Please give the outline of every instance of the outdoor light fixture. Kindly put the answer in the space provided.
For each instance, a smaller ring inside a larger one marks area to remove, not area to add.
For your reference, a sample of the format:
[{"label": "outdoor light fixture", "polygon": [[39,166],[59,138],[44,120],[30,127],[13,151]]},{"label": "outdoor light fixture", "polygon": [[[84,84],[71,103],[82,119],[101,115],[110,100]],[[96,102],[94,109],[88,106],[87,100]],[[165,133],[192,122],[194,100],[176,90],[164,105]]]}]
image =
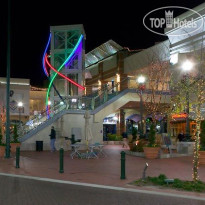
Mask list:
[{"label": "outdoor light fixture", "polygon": [[61,100],[60,105],[63,105],[65,103],[62,101]]},{"label": "outdoor light fixture", "polygon": [[73,99],[70,101],[74,102],[77,102],[77,99]]},{"label": "outdoor light fixture", "polygon": [[147,161],[145,164],[145,166],[143,171],[142,180],[145,180],[146,176],[146,172],[148,165]]},{"label": "outdoor light fixture", "polygon": [[22,107],[23,105],[23,103],[22,102],[18,102],[18,107]]},{"label": "outdoor light fixture", "polygon": [[170,62],[173,66],[174,65],[178,63],[178,53],[174,54],[173,53],[170,57]]},{"label": "outdoor light fixture", "polygon": [[138,83],[141,84],[145,83],[145,79],[146,80],[144,76],[143,77],[142,75],[138,77],[137,80]]},{"label": "outdoor light fixture", "polygon": [[190,61],[189,60],[185,61],[182,65],[183,72],[184,71],[190,71],[193,67],[193,63]]},{"label": "outdoor light fixture", "polygon": [[117,118],[119,117],[115,116],[114,115],[113,120],[117,121],[119,119]]}]

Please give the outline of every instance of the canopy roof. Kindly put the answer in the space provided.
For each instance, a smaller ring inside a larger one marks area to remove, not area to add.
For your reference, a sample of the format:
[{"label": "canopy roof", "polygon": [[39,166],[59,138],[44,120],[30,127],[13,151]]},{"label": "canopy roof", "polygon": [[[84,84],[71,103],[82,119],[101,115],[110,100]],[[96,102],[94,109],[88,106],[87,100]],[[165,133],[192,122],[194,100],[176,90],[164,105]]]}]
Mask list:
[{"label": "canopy roof", "polygon": [[132,120],[136,122],[136,123],[140,121],[141,120],[141,116],[138,114],[133,114],[129,116],[125,119],[128,120]]},{"label": "canopy roof", "polygon": [[110,56],[123,49],[123,47],[122,47],[112,40],[110,40],[105,43],[101,45],[93,50],[86,54],[85,59],[85,66],[86,68]]}]

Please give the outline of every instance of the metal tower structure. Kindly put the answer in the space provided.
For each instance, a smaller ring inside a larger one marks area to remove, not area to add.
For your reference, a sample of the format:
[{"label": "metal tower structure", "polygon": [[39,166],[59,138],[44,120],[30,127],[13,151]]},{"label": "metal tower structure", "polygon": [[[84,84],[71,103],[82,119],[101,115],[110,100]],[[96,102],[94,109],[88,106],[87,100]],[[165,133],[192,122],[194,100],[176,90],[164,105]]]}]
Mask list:
[{"label": "metal tower structure", "polygon": [[50,79],[53,79],[53,83],[55,86],[57,88],[51,87],[50,92],[50,100],[52,103],[61,101],[59,94],[63,97],[74,96],[80,96],[84,94],[84,90],[80,85],[84,86],[84,73],[85,45],[84,47],[85,41],[85,32],[82,24],[77,25],[54,26],[50,26],[51,36],[50,64],[61,73],[57,73],[52,69],[50,72]]}]

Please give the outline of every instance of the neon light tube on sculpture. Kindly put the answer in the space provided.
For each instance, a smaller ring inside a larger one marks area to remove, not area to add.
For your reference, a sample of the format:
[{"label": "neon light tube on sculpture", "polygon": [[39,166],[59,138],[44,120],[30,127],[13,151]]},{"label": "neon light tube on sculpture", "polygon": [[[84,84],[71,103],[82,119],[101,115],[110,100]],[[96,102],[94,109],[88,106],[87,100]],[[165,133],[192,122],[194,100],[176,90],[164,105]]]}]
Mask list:
[{"label": "neon light tube on sculpture", "polygon": [[[75,53],[77,50],[83,39],[83,35],[81,35],[78,41],[70,55],[68,57],[63,64],[59,67],[57,71],[59,72],[63,67],[65,64],[69,62],[69,61]],[[51,87],[52,84],[58,73],[55,73],[51,80],[49,85],[48,88],[46,96],[46,107],[48,104],[48,99]],[[83,89],[82,87],[81,89]]]},{"label": "neon light tube on sculpture", "polygon": [[49,62],[48,60],[48,56],[46,53],[45,60],[46,64],[55,72],[62,77],[68,81],[75,85],[81,89],[83,89],[84,91],[85,87],[84,87],[72,80],[61,73],[56,70]]},{"label": "neon light tube on sculpture", "polygon": [[45,75],[48,77],[49,77],[49,75],[45,65],[45,59],[44,61],[46,54],[46,53],[48,49],[51,39],[51,33],[50,33],[48,41],[43,55],[42,63]]}]

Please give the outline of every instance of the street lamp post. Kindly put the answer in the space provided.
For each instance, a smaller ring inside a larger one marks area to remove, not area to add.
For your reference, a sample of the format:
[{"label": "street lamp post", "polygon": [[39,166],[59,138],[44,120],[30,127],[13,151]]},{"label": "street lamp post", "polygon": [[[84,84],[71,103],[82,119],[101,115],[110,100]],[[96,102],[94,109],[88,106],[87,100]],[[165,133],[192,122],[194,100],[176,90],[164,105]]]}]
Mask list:
[{"label": "street lamp post", "polygon": [[10,17],[11,13],[10,10],[11,0],[8,0],[8,17],[7,34],[7,76],[6,99],[6,153],[5,158],[10,158],[10,53],[11,49],[10,42],[11,39],[9,38],[11,37],[10,30]]},{"label": "street lamp post", "polygon": [[23,103],[21,102],[18,103],[19,117],[19,126],[21,123],[21,110],[23,106]]},{"label": "street lamp post", "polygon": [[193,67],[193,63],[187,60],[188,61],[186,61],[182,64],[182,68],[185,73],[185,77],[186,93],[186,115],[187,113],[186,122],[186,131],[185,136],[188,137],[190,136],[190,130],[189,115],[189,92],[187,88],[188,88],[189,84],[189,73]]},{"label": "street lamp post", "polygon": [[144,132],[143,116],[143,98],[142,100],[143,91],[145,87],[144,82],[145,84],[145,80],[146,80],[144,76],[142,76],[142,75],[137,78],[138,85],[139,83],[140,97],[140,118],[141,120],[140,125],[141,125],[140,129],[141,127],[140,132],[140,136],[143,136]]}]

